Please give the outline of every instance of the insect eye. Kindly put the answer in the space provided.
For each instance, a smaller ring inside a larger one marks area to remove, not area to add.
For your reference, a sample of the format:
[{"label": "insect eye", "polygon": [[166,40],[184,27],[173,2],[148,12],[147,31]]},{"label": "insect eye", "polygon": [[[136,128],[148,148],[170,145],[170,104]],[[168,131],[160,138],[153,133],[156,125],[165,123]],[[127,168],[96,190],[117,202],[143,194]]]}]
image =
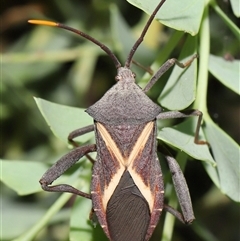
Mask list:
[{"label": "insect eye", "polygon": [[118,75],[116,75],[115,78],[116,82],[117,82],[122,78]]}]

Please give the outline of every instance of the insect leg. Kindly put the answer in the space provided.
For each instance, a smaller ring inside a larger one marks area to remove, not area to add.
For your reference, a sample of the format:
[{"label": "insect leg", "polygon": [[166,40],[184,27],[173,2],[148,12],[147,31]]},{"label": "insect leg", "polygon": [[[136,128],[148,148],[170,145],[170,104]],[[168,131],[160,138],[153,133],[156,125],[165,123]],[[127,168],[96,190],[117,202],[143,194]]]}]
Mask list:
[{"label": "insect leg", "polygon": [[179,165],[175,159],[171,156],[169,155],[165,155],[165,156],[167,160],[170,171],[172,175],[172,179],[180,205],[182,212],[182,219],[180,213],[172,208],[167,208],[167,210],[175,216],[181,221],[183,220],[184,223],[191,223],[195,218],[193,212],[193,210],[190,196],[187,184],[185,178]]},{"label": "insect leg", "polygon": [[172,207],[166,204],[164,204],[164,210],[170,213],[174,216],[180,221],[185,224],[187,223],[185,222],[182,214],[178,211]]},{"label": "insect leg", "polygon": [[68,136],[68,141],[72,144],[77,147],[78,145],[73,139],[84,134],[88,133],[92,131],[94,131],[94,125],[91,125],[81,128],[75,130],[71,132]]},{"label": "insect leg", "polygon": [[[89,133],[89,132],[94,131],[94,125],[90,125],[82,128],[80,128],[71,132],[68,136],[68,140],[73,146],[78,147],[78,143],[73,140],[75,138],[84,134]],[[90,155],[86,154],[87,159],[93,164],[95,161]]]},{"label": "insect leg", "polygon": [[145,93],[151,89],[152,87],[165,72],[175,64],[182,68],[186,68],[187,67],[192,63],[195,58],[197,58],[197,54],[193,55],[191,59],[184,63],[179,62],[177,59],[173,58],[168,60],[163,64],[149,81],[143,90],[144,94]]},{"label": "insect leg", "polygon": [[61,158],[49,169],[48,169],[39,181],[41,185],[43,190],[53,192],[67,192],[82,196],[83,197],[91,199],[91,195],[80,191],[71,186],[66,184],[63,184],[52,186],[49,185],[60,176],[74,164],[82,157],[88,153],[96,151],[96,145],[94,144],[90,144],[92,145],[87,145],[75,148],[67,154],[65,155]]},{"label": "insect leg", "polygon": [[199,133],[202,120],[202,116],[203,116],[202,112],[198,110],[187,110],[185,111],[173,111],[163,112],[159,114],[156,118],[159,119],[168,119],[181,118],[185,118],[193,116],[198,116],[198,120],[195,133],[194,142],[197,144],[208,144],[208,142],[200,140],[199,139]]}]

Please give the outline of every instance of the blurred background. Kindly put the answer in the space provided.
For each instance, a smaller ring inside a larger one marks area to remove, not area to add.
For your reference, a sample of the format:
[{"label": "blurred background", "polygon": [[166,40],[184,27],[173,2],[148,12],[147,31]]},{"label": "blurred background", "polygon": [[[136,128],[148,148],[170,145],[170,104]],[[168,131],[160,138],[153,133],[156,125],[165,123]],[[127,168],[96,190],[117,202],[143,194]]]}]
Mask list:
[{"label": "blurred background", "polygon": [[[57,103],[77,107],[86,108],[100,98],[115,82],[116,71],[114,65],[108,56],[92,44],[79,37],[60,29],[31,25],[27,23],[27,19],[47,19],[61,22],[74,27],[94,37],[108,46],[124,61],[117,45],[112,38],[112,30],[110,24],[110,12],[109,8],[114,2],[109,0],[92,0],[46,1],[15,1],[9,0],[1,3],[1,35],[0,39],[2,56],[1,75],[1,158],[10,160],[35,160],[41,162],[45,161],[67,152],[66,146],[53,135],[42,117],[34,101],[33,96],[39,97]],[[199,161],[191,161],[187,164],[185,172],[192,198],[195,214],[199,225],[188,227],[176,222],[173,240],[216,241],[236,241],[240,239],[239,229],[240,219],[240,206],[221,193],[213,184]],[[240,142],[240,130],[239,126],[240,108],[239,96],[219,83],[210,74],[208,94],[208,106],[210,114],[216,123],[223,129],[238,143]],[[1,183],[1,202],[9,205],[2,205],[2,209],[13,216],[23,215],[21,210],[26,210],[26,217],[28,208],[44,212],[58,194],[52,194],[46,198],[38,194],[19,196],[5,185]],[[240,55],[235,38],[214,12],[211,12],[211,53],[229,59],[239,59]],[[53,221],[35,240],[68,240],[68,221],[69,213]],[[142,12],[125,1],[116,0],[114,3],[129,26],[137,33],[142,27]],[[157,23],[149,34],[146,44],[148,48],[159,52],[173,31]],[[4,227],[1,231],[1,240],[12,240],[38,220],[31,217],[29,223],[14,222],[10,225],[4,225],[5,219],[0,220]],[[233,15],[229,1],[217,1],[224,12],[237,24],[239,20]],[[153,56],[146,56],[145,60],[138,62],[150,64]],[[181,51],[181,42],[174,52],[174,57]],[[155,232],[151,240],[158,240],[159,233]],[[143,70],[136,70],[139,75],[143,75]],[[71,209],[71,203],[67,203],[67,209]]]}]

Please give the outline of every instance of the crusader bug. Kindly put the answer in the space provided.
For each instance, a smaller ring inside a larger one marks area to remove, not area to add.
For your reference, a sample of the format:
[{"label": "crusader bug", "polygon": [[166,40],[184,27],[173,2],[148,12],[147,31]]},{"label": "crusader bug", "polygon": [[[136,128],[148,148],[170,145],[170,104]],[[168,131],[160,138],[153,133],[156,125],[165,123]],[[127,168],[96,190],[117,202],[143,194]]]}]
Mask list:
[{"label": "crusader bug", "polygon": [[[85,33],[62,24],[48,21],[34,20],[29,20],[30,23],[59,27],[75,33],[91,41],[102,48],[112,59],[117,69],[116,84],[107,91],[101,99],[87,109],[86,112],[94,119],[94,124],[71,132],[67,139],[77,147],[64,156],[45,173],[40,181],[42,187],[45,191],[56,192],[69,192],[92,200],[92,206],[100,224],[108,238],[113,241],[145,241],[149,240],[157,224],[163,209],[167,210],[184,223],[191,223],[194,219],[191,201],[186,181],[178,164],[172,156],[166,154],[166,159],[171,172],[181,209],[183,214],[164,204],[164,186],[161,168],[157,155],[156,126],[157,120],[173,118],[184,118],[192,116],[198,116],[198,122],[195,137],[195,143],[202,144],[206,143],[198,140],[198,135],[203,114],[197,110],[191,110],[187,112],[171,111],[165,112],[145,94],[168,69],[175,64],[182,68],[188,67],[196,57],[195,55],[185,64],[179,62],[175,59],[170,59],[156,72],[142,90],[135,82],[135,75],[130,69],[134,53],[143,40],[148,29],[156,14],[166,0],[162,0],[151,15],[140,36],[132,48],[123,67],[117,58],[108,47]],[[97,152],[97,156],[93,166],[91,186],[91,193],[89,194],[80,191],[71,186],[64,184],[52,186],[52,182],[56,179],[81,158],[91,152]],[[91,131],[95,132],[96,143],[78,147],[74,141],[75,138]]]}]

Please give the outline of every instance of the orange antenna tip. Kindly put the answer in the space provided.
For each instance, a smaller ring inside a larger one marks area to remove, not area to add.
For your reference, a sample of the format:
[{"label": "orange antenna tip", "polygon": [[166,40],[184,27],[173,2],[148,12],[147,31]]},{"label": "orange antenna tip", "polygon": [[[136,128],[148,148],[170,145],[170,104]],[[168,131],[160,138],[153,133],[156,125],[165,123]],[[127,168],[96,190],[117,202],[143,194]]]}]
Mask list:
[{"label": "orange antenna tip", "polygon": [[59,25],[56,23],[57,22],[42,20],[28,20],[28,23],[40,25],[53,26],[55,27]]}]

